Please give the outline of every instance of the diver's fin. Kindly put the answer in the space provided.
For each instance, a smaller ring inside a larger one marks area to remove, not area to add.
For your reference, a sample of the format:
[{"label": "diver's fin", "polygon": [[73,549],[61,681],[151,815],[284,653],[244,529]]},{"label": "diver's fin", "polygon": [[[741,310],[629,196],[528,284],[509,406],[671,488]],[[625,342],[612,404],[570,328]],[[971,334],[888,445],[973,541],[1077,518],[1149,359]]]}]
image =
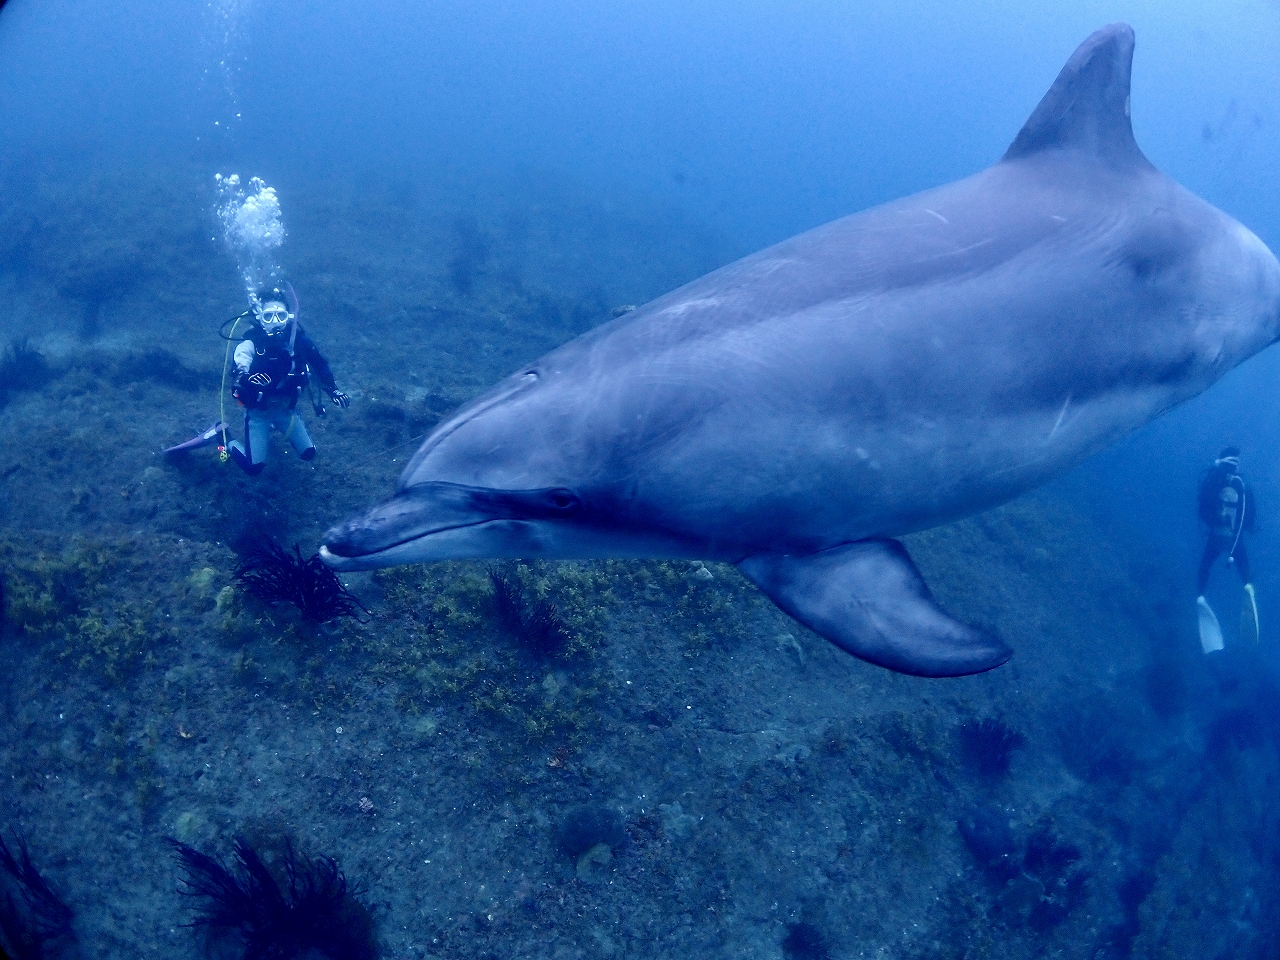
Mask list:
[{"label": "diver's fin", "polygon": [[1242,606],[1241,617],[1241,632],[1243,636],[1250,638],[1255,642],[1259,641],[1260,633],[1255,593],[1252,583],[1244,584],[1245,599]]},{"label": "diver's fin", "polygon": [[868,540],[843,545],[809,555],[757,554],[740,561],[739,568],[786,613],[857,657],[899,672],[926,677],[962,676],[988,670],[1008,661],[1011,651],[1001,640],[952,619],[937,605],[904,547],[896,540]]},{"label": "diver's fin", "polygon": [[208,429],[189,440],[164,449],[163,453],[170,454],[194,450],[213,443],[217,439],[219,434],[225,431],[229,427],[225,422],[219,421],[212,425]]},{"label": "diver's fin", "polygon": [[1204,653],[1208,654],[1223,649],[1223,638],[1219,622],[1204,596],[1199,596],[1196,601],[1198,613],[1200,639]]},{"label": "diver's fin", "polygon": [[1002,159],[1006,161],[1017,160],[1048,150],[1071,150],[1086,154],[1112,167],[1150,166],[1134,139],[1130,118],[1130,86],[1134,33],[1127,24],[1117,23],[1100,29],[1085,40],[1065,64],[1057,78],[1024,125]]}]

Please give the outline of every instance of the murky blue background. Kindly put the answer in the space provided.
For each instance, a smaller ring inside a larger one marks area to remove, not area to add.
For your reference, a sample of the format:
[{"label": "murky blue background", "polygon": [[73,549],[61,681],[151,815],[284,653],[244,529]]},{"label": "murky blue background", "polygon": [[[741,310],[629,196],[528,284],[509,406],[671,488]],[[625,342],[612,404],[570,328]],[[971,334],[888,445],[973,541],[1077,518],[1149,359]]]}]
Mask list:
[{"label": "murky blue background", "polygon": [[[54,146],[88,153],[177,155],[220,169],[249,169],[287,193],[291,177],[357,169],[374,178],[405,163],[554,173],[602,191],[638,192],[678,207],[746,252],[850,212],[972,173],[998,157],[1078,41],[1102,23],[1125,19],[1137,30],[1132,112],[1138,141],[1156,166],[1248,225],[1273,247],[1280,245],[1280,192],[1274,178],[1280,143],[1280,2],[955,3],[719,2],[368,2],[356,4],[294,0],[216,0],[206,5],[140,0],[108,5],[70,0],[11,0],[0,23],[0,119],[5,149]],[[1225,442],[1240,442],[1258,488],[1264,529],[1257,548],[1260,581],[1269,584],[1276,557],[1265,527],[1280,493],[1275,454],[1276,360],[1266,356],[1246,366],[1218,389],[1106,456],[1088,472],[1100,507],[1143,525],[1179,563],[1191,563],[1190,491],[1200,464]],[[4,191],[22,190],[12,176]]]},{"label": "murky blue background", "polygon": [[[118,302],[89,289],[94,281],[110,285],[129,278],[76,265],[89,278],[54,295],[31,287],[57,287],[56,264],[0,263],[0,343],[23,333],[53,356],[68,342],[105,338],[110,349],[161,346],[186,359],[198,355],[212,371],[225,349],[212,333],[223,317],[243,307],[234,264],[218,242],[212,188],[215,172],[261,177],[278,190],[290,238],[280,253],[287,270],[303,259],[309,284],[300,289],[304,311],[317,301],[332,308],[312,313],[342,383],[362,390],[347,422],[337,413],[328,420],[334,441],[318,464],[319,475],[291,473],[281,450],[271,468],[311,498],[339,494],[367,504],[373,493],[354,494],[350,471],[375,494],[390,490],[397,466],[367,458],[330,456],[340,442],[357,446],[340,428],[356,430],[386,384],[414,394],[419,404],[438,387],[428,374],[386,372],[397,365],[397,338],[414,339],[423,351],[467,340],[413,327],[434,308],[423,292],[433,288],[394,261],[419,256],[414,250],[366,249],[360,252],[389,266],[380,276],[409,277],[415,289],[360,292],[359,259],[350,251],[378,231],[363,219],[345,238],[341,217],[361,218],[358,184],[368,185],[370,219],[389,220],[388,198],[402,191],[415,219],[431,219],[425,204],[441,203],[440,224],[448,224],[469,202],[461,185],[490,182],[511,190],[553,183],[531,206],[584,197],[583,216],[626,219],[638,210],[663,211],[651,219],[637,216],[611,236],[610,251],[635,240],[635,259],[616,266],[596,262],[591,277],[569,274],[588,258],[565,252],[561,274],[554,274],[556,250],[538,249],[543,282],[519,293],[531,304],[543,303],[555,321],[535,331],[536,316],[519,331],[528,338],[515,348],[489,342],[506,321],[506,301],[496,294],[474,315],[496,320],[475,336],[474,366],[464,375],[451,368],[439,415],[472,392],[586,324],[606,318],[618,295],[702,270],[857,210],[969,175],[998,159],[1077,45],[1095,28],[1120,19],[1132,23],[1137,35],[1131,112],[1138,143],[1156,167],[1249,226],[1274,249],[1280,249],[1280,55],[1280,0],[1150,0],[1146,2],[978,2],[971,0],[820,2],[621,0],[394,2],[387,0],[213,0],[207,4],[164,0],[10,0],[0,12],[0,205],[23,208],[29,186],[42,178],[36,210],[48,218],[30,235],[91,227],[109,213],[121,224],[131,223],[127,191],[109,183],[97,195],[89,172],[156,170],[191,172],[190,222],[173,227],[173,234],[191,241],[167,268],[189,274],[186,289],[169,277],[152,290],[145,283]],[[1259,663],[1280,668],[1280,471],[1280,350],[1273,348],[1229,375],[1221,384],[1091,460],[1058,483],[1057,491],[1092,515],[1111,538],[1133,546],[1116,564],[1128,567],[1130,554],[1145,556],[1165,621],[1151,624],[1153,644],[1183,644],[1179,652],[1195,674],[1188,688],[1200,697],[1209,671],[1194,644],[1194,570],[1202,546],[1194,510],[1198,474],[1225,444],[1239,444],[1259,502],[1259,529],[1250,541],[1263,637]],[[1008,719],[1031,730],[1037,709],[1070,725],[1076,689],[1054,701],[1018,679],[1050,664],[1054,677],[1073,676],[1075,650],[1063,646],[1066,667],[1041,651],[1025,658],[1033,667],[1023,676],[1018,662],[986,679],[928,690],[945,701],[932,709],[952,720],[944,698],[960,688],[982,714],[996,699],[983,699],[984,683],[1022,707]],[[111,417],[81,425],[85,431],[131,433],[115,472],[139,473],[160,446],[185,439],[187,408],[165,410],[154,431],[147,411],[116,395]],[[153,533],[134,513],[144,494],[122,506],[137,478],[101,482],[76,445],[90,442],[65,429],[39,442],[61,455],[77,500],[68,516],[98,495],[127,520],[122,527]],[[206,481],[197,466],[181,473],[168,467],[153,484],[185,511],[182,525],[154,524],[163,535],[188,535],[193,500],[205,507],[211,488],[225,489],[209,515],[231,500],[246,517],[237,476]],[[1093,852],[1084,839],[1118,807],[1115,848],[1099,841],[1095,849],[1109,852],[1150,826],[1116,801],[1104,785],[1073,836]],[[1176,797],[1194,756],[1184,767],[1130,764],[1137,772],[1132,796]],[[871,682],[899,716],[909,717],[925,699],[911,681],[877,675]],[[846,816],[851,829],[866,822],[903,824],[892,803],[915,780],[905,777],[873,792],[886,806]],[[302,527],[278,526],[313,542],[327,522],[340,520],[353,506],[316,500]],[[1239,600],[1239,584],[1220,565],[1209,594],[1230,632]],[[123,265],[166,256],[145,243],[149,227],[183,220],[169,211],[151,221],[142,216]],[[306,769],[310,763],[288,739],[309,720],[263,723],[262,730],[283,738],[279,752]],[[1098,715],[1101,730],[1113,714],[1098,714],[1102,683],[1094,676],[1079,694],[1080,716]],[[1238,783],[1224,766],[1223,780],[1241,796],[1275,796],[1264,766],[1253,784]],[[360,311],[341,314],[332,305],[367,298],[381,322],[377,329],[359,330]],[[169,313],[198,289],[203,299],[174,323],[169,336],[190,338],[186,351],[164,340]],[[456,221],[453,240],[465,248],[469,229],[482,233],[501,217],[489,209],[479,221]],[[199,543],[203,552],[175,565],[175,585],[216,556],[208,542]],[[286,514],[290,505],[271,500],[281,485],[253,487],[254,508]],[[1072,594],[1104,620],[1109,601],[1089,583]],[[162,829],[173,832],[172,817],[188,799],[171,776]],[[1118,717],[1130,716],[1121,707],[1138,708],[1133,685],[1105,691]],[[1152,744],[1153,752],[1183,737],[1180,706]],[[220,515],[201,520],[204,539],[222,549],[226,518]],[[528,245],[534,248],[575,213],[538,221]],[[1104,646],[1107,631],[1082,614],[1081,641]],[[1207,831],[1206,847],[1231,857],[1209,828],[1215,819],[1199,812],[1188,816]],[[1057,546],[1069,554],[1110,548],[1065,535]],[[1161,901],[1149,906],[1145,930],[1161,930],[1169,908]],[[949,569],[957,595],[986,572]],[[815,707],[787,693],[784,705],[806,720],[819,714]],[[1275,719],[1268,700],[1267,709],[1238,711],[1246,726]],[[78,213],[59,220],[59,175]],[[73,264],[74,237],[57,236],[49,246]],[[1121,886],[1099,860],[1098,897]],[[1116,721],[1106,733],[1146,737],[1141,724]],[[870,693],[822,694],[854,710]],[[1254,818],[1243,800],[1239,812],[1221,818],[1233,828]],[[1038,787],[1060,788],[1058,768],[1044,767]],[[1050,575],[1032,569],[1027,580],[1052,596]],[[668,683],[663,693],[678,701],[677,720],[689,709],[679,688]],[[55,735],[33,725],[28,738],[42,750]],[[1153,844],[1152,862],[1167,854],[1175,863],[1183,848]],[[687,235],[701,238],[664,264],[662,253],[685,241]],[[427,252],[437,270],[452,254],[443,244]],[[458,815],[457,836],[474,836],[476,822]],[[646,647],[636,651],[637,686],[648,668]],[[96,315],[77,321],[73,304],[86,299]],[[398,434],[376,452],[385,458],[406,441]],[[817,689],[816,669],[796,682],[797,690]],[[1055,571],[1081,558],[1045,555]],[[563,304],[541,295],[564,280]],[[714,814],[728,818],[741,802],[738,794]],[[406,740],[394,727],[379,733],[396,746]],[[712,715],[734,698],[708,697]],[[503,837],[492,846],[504,853],[521,847]],[[434,761],[429,750],[413,754],[426,771]],[[690,761],[686,783],[696,783],[704,774]],[[40,811],[44,802],[30,791],[21,801]],[[535,750],[522,759],[541,769],[546,761]],[[320,202],[329,182],[342,202]],[[422,817],[433,825],[452,800]],[[746,859],[754,856],[753,840],[734,851]],[[956,818],[944,809],[937,817],[950,831]],[[1195,705],[1211,716],[1213,692]],[[19,452],[0,449],[0,470]],[[108,902],[101,910],[113,920],[123,912]],[[147,707],[150,688],[140,686],[136,701]],[[1178,870],[1167,870],[1161,877],[1173,890]],[[326,243],[337,235],[349,240],[346,250]],[[1137,659],[1136,642],[1115,657]],[[403,409],[397,408],[406,439],[419,425],[404,425]],[[762,898],[773,894],[763,880],[753,888]],[[192,263],[202,264],[206,240],[209,264],[203,275]],[[217,375],[196,371],[213,391]],[[235,803],[208,806],[222,817]],[[454,364],[472,363],[471,352],[461,351]],[[202,237],[189,223],[207,224],[209,237]],[[1090,667],[1100,677],[1106,665],[1097,657]],[[200,396],[198,418],[214,404]],[[552,791],[548,809],[568,798]],[[109,249],[99,236],[85,249]],[[24,426],[14,431],[29,454]],[[173,882],[166,874],[156,889],[170,890]],[[651,776],[660,785],[670,771],[665,768]],[[404,780],[398,773],[381,778],[383,784]],[[239,801],[230,773],[226,792]],[[589,247],[583,230],[571,243]],[[690,678],[703,678],[674,657]],[[334,831],[346,829],[337,817],[329,818]],[[48,174],[54,153],[64,162]],[[1125,904],[1135,925],[1138,906]],[[856,763],[846,764],[851,776],[861,775]],[[23,485],[36,472],[16,474]],[[772,816],[770,800],[757,807]],[[1049,756],[1037,741],[1036,757]],[[1168,625],[1186,623],[1181,635]],[[417,192],[405,178],[423,182]],[[759,863],[773,869],[767,852]],[[230,703],[240,693],[228,685]],[[328,713],[318,726],[332,727]],[[1257,860],[1274,865],[1268,852]],[[451,237],[445,225],[435,235]],[[1070,728],[1063,739],[1078,739]]]}]

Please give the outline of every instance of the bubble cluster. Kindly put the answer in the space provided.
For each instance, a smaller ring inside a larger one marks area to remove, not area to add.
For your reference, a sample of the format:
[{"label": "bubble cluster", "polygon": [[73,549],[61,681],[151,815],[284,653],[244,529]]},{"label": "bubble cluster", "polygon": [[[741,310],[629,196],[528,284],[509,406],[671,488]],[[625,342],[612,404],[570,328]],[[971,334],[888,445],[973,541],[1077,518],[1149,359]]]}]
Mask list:
[{"label": "bubble cluster", "polygon": [[225,177],[219,174],[215,176],[218,196],[217,216],[223,228],[223,238],[236,257],[247,294],[252,302],[257,291],[279,276],[281,270],[274,253],[282,244],[286,235],[275,190],[258,177],[250,179],[247,193],[236,173]]}]

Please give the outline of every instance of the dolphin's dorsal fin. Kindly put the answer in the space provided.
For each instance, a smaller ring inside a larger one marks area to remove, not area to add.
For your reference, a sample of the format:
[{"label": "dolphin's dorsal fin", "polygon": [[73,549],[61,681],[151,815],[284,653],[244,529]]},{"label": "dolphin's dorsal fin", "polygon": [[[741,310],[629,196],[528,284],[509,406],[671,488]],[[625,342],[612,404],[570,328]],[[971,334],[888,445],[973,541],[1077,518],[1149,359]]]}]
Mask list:
[{"label": "dolphin's dorsal fin", "polygon": [[1134,140],[1129,112],[1130,83],[1135,34],[1128,24],[1118,23],[1099,29],[1079,46],[1023,127],[1002,159],[1009,162],[1044,152],[1058,150],[1086,153],[1109,166],[1120,167],[1149,164]]}]

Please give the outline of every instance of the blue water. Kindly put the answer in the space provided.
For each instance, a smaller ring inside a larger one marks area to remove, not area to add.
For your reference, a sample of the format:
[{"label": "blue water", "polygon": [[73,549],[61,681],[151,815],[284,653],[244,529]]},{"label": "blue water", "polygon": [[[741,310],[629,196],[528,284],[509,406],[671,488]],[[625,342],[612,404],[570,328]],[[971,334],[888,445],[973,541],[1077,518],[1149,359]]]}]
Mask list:
[{"label": "blue water", "polygon": [[[607,317],[609,308],[649,297],[736,257],[852,212],[971,174],[998,159],[1079,41],[1104,23],[1127,20],[1137,31],[1131,115],[1138,144],[1157,167],[1280,249],[1280,0],[1035,3],[907,0],[892,3],[567,0],[337,3],[333,0],[122,0],[10,0],[0,12],[0,205],[24,211],[40,180],[40,230],[94,231],[83,194],[94,177],[143,170],[181,171],[189,194],[184,277],[150,275],[85,321],[79,302],[31,264],[0,263],[0,287],[11,302],[0,340],[27,334],[51,355],[72,356],[86,341],[111,351],[161,345],[183,357],[220,357],[221,342],[199,338],[244,306],[234,259],[220,243],[213,175],[259,176],[278,191],[288,236],[278,254],[328,343],[342,384],[358,389],[360,404],[388,389],[400,338],[436,337],[456,368],[467,361],[452,334],[414,326],[431,306],[424,287],[367,289],[359,263],[446,262],[432,243],[475,241],[530,298],[573,295],[502,341],[502,311],[476,344],[474,365],[443,380],[393,384],[408,396],[444,394],[440,413],[541,351]],[[1273,349],[1051,486],[1051,495],[1101,532],[1058,547],[1130,577],[1167,620],[1150,627],[1156,643],[1194,645],[1193,577],[1201,546],[1193,504],[1198,475],[1223,445],[1238,444],[1259,505],[1259,528],[1250,541],[1263,630],[1257,669],[1276,670],[1280,651],[1280,354]],[[315,541],[325,524],[390,489],[397,466],[358,463],[352,489],[284,531]],[[965,956],[964,947],[889,946],[841,928],[834,956]],[[1157,928],[1168,905],[1121,906],[1124,886],[1098,876],[1098,910]],[[137,441],[149,451],[205,424],[211,393],[163,425],[172,433]],[[67,538],[96,528],[93,515],[69,509],[61,525],[41,519],[43,533]],[[979,716],[1006,710],[998,689],[966,688],[965,708]],[[1219,566],[1210,597],[1230,610],[1238,600],[1233,574]],[[1220,924],[1263,924],[1276,893],[1252,915],[1224,906]],[[397,195],[426,227],[384,228]],[[991,954],[1016,941],[1008,892]],[[189,537],[196,526],[129,520],[140,532]],[[347,467],[330,461],[327,474],[298,482],[341,490]],[[90,432],[144,431],[134,411]],[[97,484],[87,464],[65,477],[68,491]],[[181,314],[170,342],[151,306]],[[821,956],[771,941],[758,955]],[[1193,678],[1195,697],[1236,689]],[[1110,800],[1103,795],[1083,820],[1097,826]],[[1163,957],[1145,932],[1124,942]],[[409,446],[422,421],[385,439]],[[417,283],[389,267],[377,282]],[[28,446],[0,449],[0,470]],[[1192,648],[1183,668],[1200,679],[1198,653]],[[218,546],[216,519],[199,534]],[[1106,686],[1100,671],[1081,703]],[[184,500],[206,497],[192,480]],[[886,680],[876,696],[902,695]],[[213,509],[238,510],[228,494]]]}]

